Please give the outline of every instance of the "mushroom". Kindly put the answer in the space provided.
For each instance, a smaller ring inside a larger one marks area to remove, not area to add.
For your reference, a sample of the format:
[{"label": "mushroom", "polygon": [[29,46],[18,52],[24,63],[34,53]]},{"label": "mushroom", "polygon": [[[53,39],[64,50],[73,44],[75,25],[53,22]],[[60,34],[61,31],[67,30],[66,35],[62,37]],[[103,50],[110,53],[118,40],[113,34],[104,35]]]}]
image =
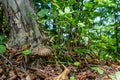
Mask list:
[{"label": "mushroom", "polygon": [[38,46],[34,48],[33,47],[32,54],[32,55],[37,56],[46,57],[47,56],[51,56],[52,54],[52,53],[51,49],[45,46]]}]

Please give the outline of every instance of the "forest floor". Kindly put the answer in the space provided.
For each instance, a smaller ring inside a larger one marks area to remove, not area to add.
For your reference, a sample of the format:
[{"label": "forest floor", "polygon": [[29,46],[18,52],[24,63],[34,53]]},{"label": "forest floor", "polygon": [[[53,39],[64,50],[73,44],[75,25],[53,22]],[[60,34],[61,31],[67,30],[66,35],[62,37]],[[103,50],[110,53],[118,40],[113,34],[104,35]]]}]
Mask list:
[{"label": "forest floor", "polygon": [[[92,59],[92,61],[89,61],[85,62],[85,60],[82,60],[79,58],[80,65],[75,66],[73,63],[62,64],[57,64],[54,62],[46,61],[42,59],[38,58],[36,59],[30,58],[28,55],[27,57],[22,55],[18,53],[15,54],[13,50],[12,54],[10,51],[7,51],[5,54],[0,56],[0,80],[120,80],[120,73],[119,75],[120,67],[120,63],[117,61],[105,61],[96,59]],[[34,60],[29,60],[32,59]]]}]

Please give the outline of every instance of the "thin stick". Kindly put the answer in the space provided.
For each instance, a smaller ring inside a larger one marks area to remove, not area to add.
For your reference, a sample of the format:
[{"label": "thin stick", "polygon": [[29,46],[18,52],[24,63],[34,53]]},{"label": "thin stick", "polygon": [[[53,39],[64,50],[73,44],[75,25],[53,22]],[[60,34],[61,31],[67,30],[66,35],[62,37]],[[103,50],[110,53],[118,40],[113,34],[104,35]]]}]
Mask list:
[{"label": "thin stick", "polygon": [[10,65],[14,67],[14,65],[9,61],[11,60],[9,60],[1,53],[0,52],[0,56],[4,58]]}]

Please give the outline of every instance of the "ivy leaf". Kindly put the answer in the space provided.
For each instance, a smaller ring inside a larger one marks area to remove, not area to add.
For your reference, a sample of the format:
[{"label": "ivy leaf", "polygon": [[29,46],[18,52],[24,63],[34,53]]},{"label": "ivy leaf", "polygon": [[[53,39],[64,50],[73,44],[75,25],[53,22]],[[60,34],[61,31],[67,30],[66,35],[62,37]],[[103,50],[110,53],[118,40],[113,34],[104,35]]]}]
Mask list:
[{"label": "ivy leaf", "polygon": [[22,54],[27,55],[31,54],[32,51],[27,49],[28,50],[24,50],[22,53]]},{"label": "ivy leaf", "polygon": [[4,45],[0,45],[0,53],[2,53],[6,52],[6,47]]},{"label": "ivy leaf", "polygon": [[43,9],[36,14],[41,18],[45,16],[46,14],[47,16],[48,10],[49,9]]}]

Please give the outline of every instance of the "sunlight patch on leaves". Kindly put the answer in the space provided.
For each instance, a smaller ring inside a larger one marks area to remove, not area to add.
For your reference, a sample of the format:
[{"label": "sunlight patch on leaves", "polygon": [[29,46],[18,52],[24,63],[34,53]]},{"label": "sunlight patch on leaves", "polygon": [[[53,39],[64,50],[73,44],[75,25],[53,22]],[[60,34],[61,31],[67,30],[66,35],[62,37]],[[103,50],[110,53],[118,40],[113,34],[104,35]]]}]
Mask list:
[{"label": "sunlight patch on leaves", "polygon": [[64,9],[65,13],[70,13],[70,8],[69,7],[65,7],[65,11]]}]

